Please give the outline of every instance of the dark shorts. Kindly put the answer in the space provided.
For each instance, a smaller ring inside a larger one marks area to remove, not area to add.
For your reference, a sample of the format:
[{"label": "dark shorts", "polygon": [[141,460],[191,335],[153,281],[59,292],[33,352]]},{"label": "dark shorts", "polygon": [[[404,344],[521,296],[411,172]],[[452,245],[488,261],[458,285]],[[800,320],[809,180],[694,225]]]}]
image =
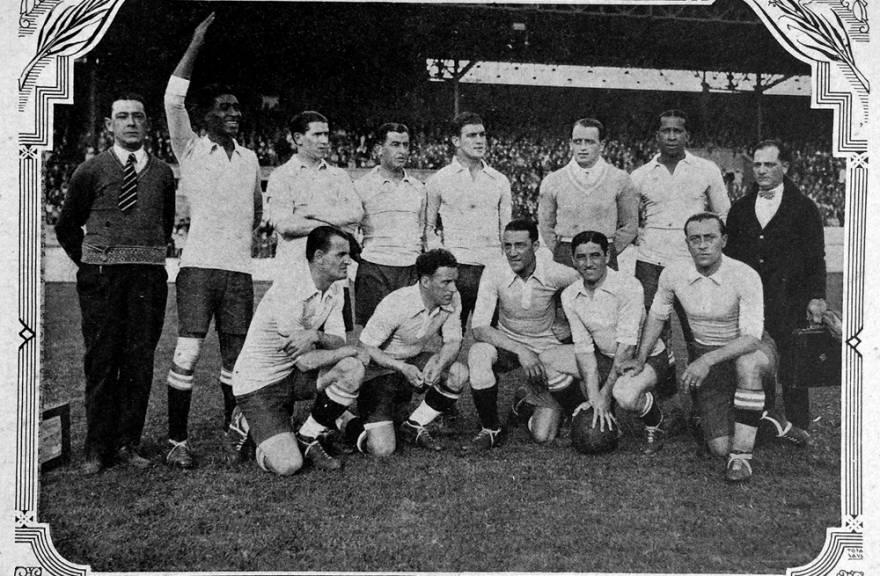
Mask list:
[{"label": "dark shorts", "polygon": [[365,325],[382,299],[393,291],[403,287],[413,285],[417,280],[415,266],[386,266],[362,260],[358,266],[355,283],[355,322],[363,326]]},{"label": "dark shorts", "polygon": [[213,316],[217,332],[236,335],[246,335],[253,314],[254,296],[252,279],[250,274],[222,270],[187,267],[180,269],[176,281],[176,287],[178,318],[178,335],[183,336],[202,336],[207,334]]},{"label": "dark shorts", "polygon": [[[714,365],[710,370],[708,375],[694,395],[694,407],[701,420],[701,425],[706,440],[732,435],[734,427],[734,396],[737,386],[735,359]],[[765,386],[773,384],[778,361],[778,355],[775,343],[765,330],[759,348],[771,361],[771,368],[765,376]],[[688,346],[690,361],[693,361],[707,353],[719,348],[691,342]]]},{"label": "dark shorts", "polygon": [[317,370],[304,373],[294,370],[288,377],[278,382],[236,397],[236,402],[243,412],[250,429],[250,434],[257,446],[267,439],[284,432],[294,432],[291,422],[295,402],[299,400],[308,400],[315,397],[318,374]]},{"label": "dark shorts", "polygon": [[462,306],[461,319],[463,334],[466,330],[468,317],[474,309],[476,303],[479,285],[484,266],[480,265],[458,264],[458,278],[456,282],[456,287],[460,295]]},{"label": "dark shorts", "polygon": [[[359,392],[357,403],[358,414],[368,423],[388,421],[401,422],[407,417],[406,411],[412,398],[413,393],[423,393],[428,389],[416,390],[402,374],[394,370],[376,366],[371,364],[368,368]],[[418,355],[405,361],[421,369],[434,354],[430,352],[423,352]]]}]

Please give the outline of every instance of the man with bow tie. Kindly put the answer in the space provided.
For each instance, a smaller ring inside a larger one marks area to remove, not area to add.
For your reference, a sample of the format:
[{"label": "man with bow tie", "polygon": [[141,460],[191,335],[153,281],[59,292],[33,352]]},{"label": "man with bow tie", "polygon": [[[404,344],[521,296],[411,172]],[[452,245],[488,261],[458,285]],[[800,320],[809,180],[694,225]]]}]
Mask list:
[{"label": "man with bow tie", "polygon": [[571,238],[581,231],[590,230],[601,232],[611,240],[609,266],[617,270],[617,256],[635,241],[638,230],[638,195],[627,173],[607,163],[602,156],[606,136],[605,127],[599,120],[592,118],[581,118],[574,123],[571,136],[572,160],[564,167],[549,174],[540,185],[538,215],[540,234],[546,246],[553,252],[555,261],[571,267]]},{"label": "man with bow tie", "polygon": [[152,381],[155,349],[162,331],[167,294],[166,251],[173,227],[175,211],[175,182],[170,166],[143,150],[148,124],[143,97],[135,94],[125,94],[113,100],[105,126],[114,139],[112,147],[81,164],[74,173],[55,231],[60,244],[77,266],[77,287],[82,315],[82,330],[85,343],[85,402],[87,425],[83,473],[91,475],[114,463],[122,463],[145,469],[151,463],[136,452],[143,428]]},{"label": "man with bow tie", "polygon": [[[782,359],[793,344],[792,330],[811,324],[820,324],[826,309],[826,269],[824,257],[824,233],[820,214],[814,202],[802,193],[794,183],[786,177],[792,162],[791,152],[780,140],[765,140],[756,145],[753,156],[753,170],[756,181],[749,193],[735,203],[728,216],[728,241],[725,253],[731,257],[746,263],[759,273],[764,289],[766,328],[777,344]],[[784,362],[779,371],[785,412],[791,421],[790,425],[781,414],[773,412],[776,390],[768,390],[764,419],[774,425],[778,436],[797,445],[805,445],[807,436],[801,429],[806,430],[810,422],[808,389],[795,389]]]}]

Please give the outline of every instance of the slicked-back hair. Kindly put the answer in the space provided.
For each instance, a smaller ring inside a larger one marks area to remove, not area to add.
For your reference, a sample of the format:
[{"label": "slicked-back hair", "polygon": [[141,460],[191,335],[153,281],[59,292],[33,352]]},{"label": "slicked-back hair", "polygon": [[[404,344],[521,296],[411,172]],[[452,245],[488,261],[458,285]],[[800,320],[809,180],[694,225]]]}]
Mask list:
[{"label": "slicked-back hair", "polygon": [[537,225],[534,221],[526,219],[513,219],[505,226],[504,231],[528,231],[530,240],[533,242],[537,241],[539,237]]},{"label": "slicked-back hair", "polygon": [[107,118],[112,118],[112,110],[113,106],[116,102],[125,100],[132,101],[137,101],[141,103],[144,108],[145,113],[148,117],[146,99],[138,93],[132,92],[123,92],[114,96],[109,103]]},{"label": "slicked-back hair", "polygon": [[454,117],[450,123],[450,135],[454,137],[460,137],[463,127],[467,125],[485,125],[482,118],[477,113],[465,111],[460,113]]},{"label": "slicked-back hair", "polygon": [[688,116],[683,110],[679,109],[669,109],[660,113],[658,120],[658,126],[663,118],[679,118],[683,120],[685,125],[685,129],[688,130]]},{"label": "slicked-back hair", "polygon": [[600,120],[589,117],[582,118],[575,121],[572,127],[572,133],[575,127],[580,126],[586,128],[595,128],[598,130],[599,142],[604,141],[606,137],[606,130],[604,124]]},{"label": "slicked-back hair", "polygon": [[342,231],[327,225],[321,226],[314,229],[308,234],[306,244],[306,255],[307,261],[312,262],[317,251],[328,252],[331,247],[331,238],[338,237],[350,243],[350,237]]},{"label": "slicked-back hair", "polygon": [[289,127],[292,135],[298,133],[305,135],[308,132],[309,124],[313,122],[320,122],[329,124],[328,119],[322,114],[316,111],[307,110],[296,114],[290,121]]},{"label": "slicked-back hair", "polygon": [[756,144],[752,151],[752,155],[759,150],[774,147],[778,149],[778,159],[782,162],[792,164],[793,160],[793,156],[790,149],[782,140],[775,138],[768,139],[764,139]]},{"label": "slicked-back hair", "polygon": [[223,95],[229,95],[236,96],[231,86],[224,84],[212,83],[199,88],[195,93],[193,101],[198,120],[200,121],[214,106],[216,98]]},{"label": "slicked-back hair", "polygon": [[701,212],[691,215],[686,221],[684,227],[684,231],[686,238],[688,233],[687,229],[690,223],[695,222],[700,222],[712,220],[718,222],[721,235],[726,235],[726,226],[722,218],[716,213],[706,211],[708,212]]},{"label": "slicked-back hair", "polygon": [[401,123],[389,122],[381,125],[376,132],[376,143],[383,146],[389,132],[402,133],[410,134],[409,128],[405,125]]},{"label": "slicked-back hair", "polygon": [[571,253],[573,257],[578,246],[589,243],[596,243],[601,249],[604,255],[608,255],[609,239],[605,234],[597,231],[581,231],[572,238],[571,245]]},{"label": "slicked-back hair", "polygon": [[423,253],[418,256],[415,263],[417,276],[421,278],[424,276],[432,276],[439,268],[443,267],[458,268],[458,263],[452,253],[442,248],[436,248]]}]

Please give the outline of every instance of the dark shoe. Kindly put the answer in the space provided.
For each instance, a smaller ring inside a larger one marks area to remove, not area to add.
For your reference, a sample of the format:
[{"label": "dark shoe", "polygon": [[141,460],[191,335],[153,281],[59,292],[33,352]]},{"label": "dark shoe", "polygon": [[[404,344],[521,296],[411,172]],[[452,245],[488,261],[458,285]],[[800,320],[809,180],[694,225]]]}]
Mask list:
[{"label": "dark shoe", "polygon": [[645,426],[646,438],[646,444],[643,450],[643,454],[650,456],[657,454],[664,446],[664,438],[666,434],[665,430],[661,427],[663,421],[661,417],[660,423],[656,426]]},{"label": "dark shoe", "polygon": [[809,433],[789,422],[788,425],[782,435],[777,436],[777,439],[784,443],[788,443],[799,448],[805,448],[809,446],[810,441],[810,437]]},{"label": "dark shoe", "polygon": [[513,402],[507,416],[506,428],[516,428],[522,424],[527,424],[529,420],[534,412],[534,406],[525,401],[529,393],[523,388],[518,388],[514,394]]},{"label": "dark shoe", "polygon": [[753,458],[751,453],[745,453],[733,452],[728,456],[728,460],[725,475],[725,479],[731,483],[740,483],[748,481],[752,475],[752,469],[749,461]]},{"label": "dark shoe", "polygon": [[148,468],[152,465],[151,461],[141,455],[131,446],[124,446],[119,448],[116,454],[116,461],[121,464],[132,466],[139,469],[144,469]]},{"label": "dark shoe", "polygon": [[100,456],[96,454],[89,454],[81,466],[80,471],[87,476],[91,476],[99,473],[105,468],[104,464]]},{"label": "dark shoe", "polygon": [[226,451],[226,457],[227,463],[233,464],[247,461],[254,457],[255,447],[253,442],[249,435],[249,426],[243,414],[237,405],[233,410],[229,425],[224,436],[224,444]]},{"label": "dark shoe", "polygon": [[434,439],[426,428],[410,420],[401,423],[400,430],[401,436],[404,441],[412,445],[434,451],[439,451],[443,450],[443,446],[438,441]]},{"label": "dark shoe", "polygon": [[469,446],[470,450],[475,452],[482,451],[486,451],[499,446],[503,443],[504,435],[503,429],[493,430],[485,428],[482,428],[478,434],[472,439]]},{"label": "dark shoe", "polygon": [[348,455],[353,454],[358,451],[357,440],[353,443],[347,442],[344,434],[337,430],[332,430],[323,435],[321,442],[329,453],[334,456],[341,455]]},{"label": "dark shoe", "polygon": [[329,455],[318,439],[297,434],[296,436],[305,460],[311,463],[316,469],[323,470],[338,470],[343,466],[340,460]]},{"label": "dark shoe", "polygon": [[184,469],[192,469],[195,465],[195,461],[194,456],[186,440],[179,442],[169,439],[169,442],[172,446],[165,459],[167,464],[173,467]]}]

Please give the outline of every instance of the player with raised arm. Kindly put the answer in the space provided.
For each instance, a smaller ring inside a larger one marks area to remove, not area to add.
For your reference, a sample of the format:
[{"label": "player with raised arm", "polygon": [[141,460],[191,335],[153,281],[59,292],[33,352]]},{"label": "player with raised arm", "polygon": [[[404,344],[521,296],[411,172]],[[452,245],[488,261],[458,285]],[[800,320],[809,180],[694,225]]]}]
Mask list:
[{"label": "player with raised arm", "polygon": [[179,189],[188,200],[191,222],[176,281],[178,338],[168,376],[168,417],[170,450],[165,460],[172,466],[190,469],[196,462],[188,440],[188,421],[196,367],[212,318],[219,338],[222,364],[219,375],[224,401],[224,427],[228,426],[235,403],[231,383],[233,367],[243,344],[252,315],[254,298],[251,272],[252,230],[259,226],[262,218],[262,201],[259,166],[255,153],[243,147],[236,141],[241,119],[240,103],[228,87],[208,85],[196,95],[194,115],[206,135],[200,136],[193,129],[185,101],[196,58],[204,43],[206,34],[215,17],[213,13],[197,26],[188,47],[169,80],[164,100],[171,145],[180,169]]}]

